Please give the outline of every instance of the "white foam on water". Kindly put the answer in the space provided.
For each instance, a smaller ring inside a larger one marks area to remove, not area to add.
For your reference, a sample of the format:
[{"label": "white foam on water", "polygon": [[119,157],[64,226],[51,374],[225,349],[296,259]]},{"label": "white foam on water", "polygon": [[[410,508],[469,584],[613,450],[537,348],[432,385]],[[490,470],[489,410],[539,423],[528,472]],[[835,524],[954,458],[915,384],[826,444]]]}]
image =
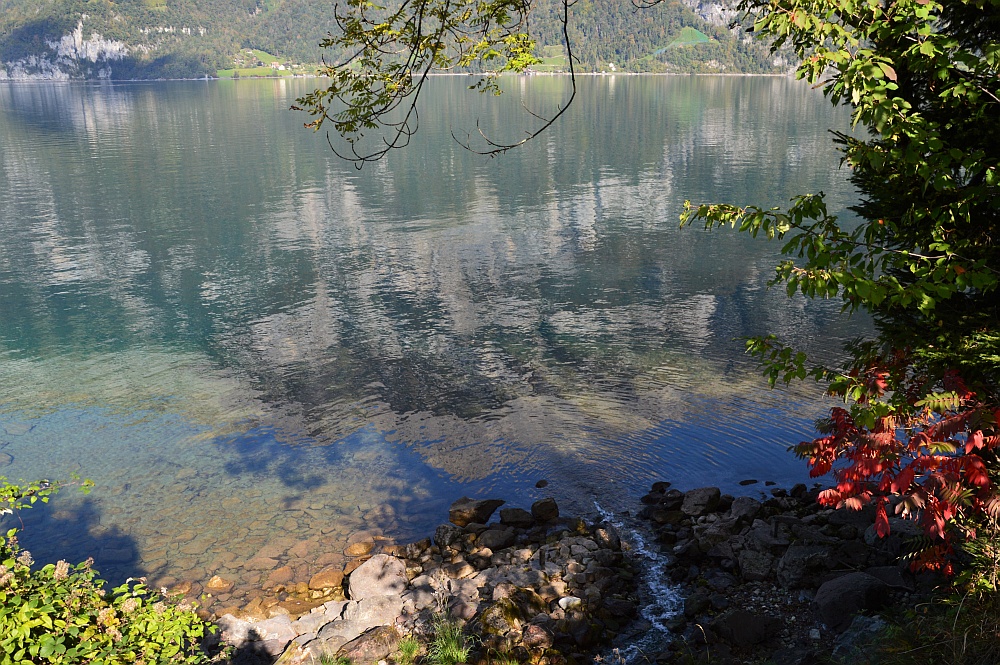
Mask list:
[{"label": "white foam on water", "polygon": [[625,523],[612,512],[607,510],[595,500],[594,505],[603,520],[613,525],[631,546],[630,553],[642,562],[642,578],[649,601],[640,610],[640,616],[652,626],[644,635],[624,649],[614,649],[614,660],[626,663],[634,663],[642,659],[651,660],[652,653],[647,653],[669,639],[669,630],[666,623],[683,609],[683,600],[678,591],[677,587],[669,583],[668,569],[674,562],[673,557],[657,552],[647,541],[641,532]]}]

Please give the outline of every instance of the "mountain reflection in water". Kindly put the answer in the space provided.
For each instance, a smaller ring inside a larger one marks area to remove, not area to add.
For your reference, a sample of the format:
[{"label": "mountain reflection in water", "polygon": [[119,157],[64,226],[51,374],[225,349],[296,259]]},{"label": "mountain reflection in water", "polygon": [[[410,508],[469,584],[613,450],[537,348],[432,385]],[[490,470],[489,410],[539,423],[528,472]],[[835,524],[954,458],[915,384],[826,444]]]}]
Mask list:
[{"label": "mountain reflection in water", "polygon": [[39,561],[93,556],[111,578],[147,573],[161,580],[204,579],[215,573],[238,581],[235,600],[267,575],[244,565],[262,551],[291,566],[300,580],[336,558],[353,531],[371,528],[400,539],[424,536],[459,495],[500,495],[519,505],[552,494],[570,511],[589,511],[595,496],[609,509],[629,509],[652,480],[669,479],[682,487],[716,484],[734,492],[746,476],[795,483],[807,474],[785,448],[810,435],[811,423],[827,406],[813,386],[769,392],[737,338],[771,331],[826,360],[835,359],[842,340],[865,332],[868,322],[842,318],[836,302],[804,302],[767,289],[779,247],[730,233],[676,228],[683,200],[774,203],[804,192],[825,190],[833,211],[842,212],[853,198],[826,129],[848,126],[848,114],[797,82],[781,78],[611,77],[581,80],[579,98],[562,123],[516,152],[488,161],[464,150],[451,138],[480,124],[491,137],[515,136],[531,123],[520,103],[544,112],[564,98],[565,78],[505,79],[510,95],[482,100],[458,77],[431,81],[421,131],[411,146],[360,172],[339,161],[288,106],[316,82],[292,80],[108,84],[5,84],[0,87],[0,400],[0,472],[11,478],[64,477],[76,471],[98,483],[89,498],[66,492],[47,508],[26,514],[25,540]]}]

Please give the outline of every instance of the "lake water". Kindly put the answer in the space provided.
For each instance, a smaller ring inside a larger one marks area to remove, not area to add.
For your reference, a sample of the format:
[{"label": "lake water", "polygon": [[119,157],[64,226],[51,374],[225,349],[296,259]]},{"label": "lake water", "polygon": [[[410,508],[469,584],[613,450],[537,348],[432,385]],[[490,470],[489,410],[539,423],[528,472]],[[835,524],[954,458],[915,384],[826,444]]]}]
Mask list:
[{"label": "lake water", "polygon": [[849,116],[803,84],[782,78],[618,77],[582,79],[577,103],[551,132],[505,156],[489,160],[466,151],[453,140],[481,127],[490,137],[515,138],[533,125],[522,106],[550,113],[568,91],[566,78],[507,79],[505,97],[480,99],[461,77],[430,81],[420,132],[408,149],[360,171],[332,155],[323,136],[303,129],[304,116],[286,109],[317,81],[285,80],[109,84],[6,84],[0,87],[0,471],[11,479],[84,475],[98,484],[88,498],[67,490],[47,507],[26,512],[24,541],[39,561],[92,556],[108,578],[147,574],[157,581],[203,580],[216,573],[238,581],[235,603],[268,573],[243,565],[261,553],[292,567],[298,580],[339,559],[347,538],[366,528],[403,540],[425,536],[459,495],[498,495],[519,506],[552,495],[571,513],[632,509],[652,481],[668,478],[682,489],[709,484],[748,494],[738,480],[806,481],[805,466],[785,449],[812,434],[811,422],[829,406],[814,385],[770,392],[736,337],[773,332],[825,359],[835,359],[843,339],[865,332],[867,322],[842,318],[838,302],[787,301],[783,289],[767,290],[779,247],[729,232],[677,228],[683,200],[778,204],[795,194],[823,190],[837,212],[853,197],[827,129],[848,127]]}]

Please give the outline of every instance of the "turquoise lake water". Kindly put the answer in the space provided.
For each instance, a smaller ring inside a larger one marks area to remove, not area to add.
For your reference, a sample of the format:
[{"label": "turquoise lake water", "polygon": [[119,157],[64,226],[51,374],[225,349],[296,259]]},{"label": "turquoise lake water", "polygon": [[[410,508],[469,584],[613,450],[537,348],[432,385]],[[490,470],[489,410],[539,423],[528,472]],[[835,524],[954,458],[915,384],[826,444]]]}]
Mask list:
[{"label": "turquoise lake water", "polygon": [[550,113],[568,92],[565,77],[505,80],[509,95],[483,100],[455,76],[431,81],[420,132],[408,149],[360,171],[332,156],[324,138],[301,127],[306,118],[287,108],[316,81],[285,80],[104,84],[4,84],[0,89],[0,473],[11,479],[84,475],[98,484],[87,498],[67,490],[49,506],[25,514],[25,542],[39,561],[92,556],[110,579],[145,573],[157,581],[203,580],[216,573],[238,581],[234,603],[266,574],[243,565],[263,552],[291,566],[300,580],[338,558],[348,538],[366,528],[402,540],[426,535],[459,495],[499,495],[515,506],[553,495],[569,513],[632,509],[652,481],[667,479],[684,488],[713,484],[735,493],[744,477],[789,484],[806,480],[805,466],[785,450],[811,434],[811,424],[829,405],[814,385],[770,392],[737,338],[771,331],[825,360],[836,359],[842,340],[866,332],[868,322],[840,316],[838,302],[806,302],[767,288],[779,247],[728,233],[677,228],[683,200],[781,204],[795,194],[824,190],[833,210],[843,213],[854,197],[827,130],[849,126],[849,116],[800,83],[783,78],[613,77],[582,79],[578,99],[562,122],[525,147],[493,160],[470,154],[452,139],[481,127],[492,137],[517,137],[533,124],[521,106]]}]

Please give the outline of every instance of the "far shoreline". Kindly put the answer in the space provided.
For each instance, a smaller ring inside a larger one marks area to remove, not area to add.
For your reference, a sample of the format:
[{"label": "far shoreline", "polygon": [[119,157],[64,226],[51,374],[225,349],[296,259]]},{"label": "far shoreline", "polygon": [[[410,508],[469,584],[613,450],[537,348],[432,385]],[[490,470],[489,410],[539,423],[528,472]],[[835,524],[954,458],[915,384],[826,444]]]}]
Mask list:
[{"label": "far shoreline", "polygon": [[[599,77],[603,78],[620,76],[627,77],[692,77],[773,78],[786,78],[794,76],[794,71],[782,73],[703,72],[577,72],[572,75],[568,72],[541,72],[503,73],[501,77],[523,78],[546,77]],[[330,77],[323,75],[311,74],[307,75],[296,74],[282,76],[212,77],[180,78],[121,79],[104,78],[100,79],[76,78],[0,78],[1,84],[44,83],[95,83],[104,84],[169,82],[266,80],[311,79],[325,79]],[[475,77],[483,75],[475,73],[433,72],[428,77]]]}]

